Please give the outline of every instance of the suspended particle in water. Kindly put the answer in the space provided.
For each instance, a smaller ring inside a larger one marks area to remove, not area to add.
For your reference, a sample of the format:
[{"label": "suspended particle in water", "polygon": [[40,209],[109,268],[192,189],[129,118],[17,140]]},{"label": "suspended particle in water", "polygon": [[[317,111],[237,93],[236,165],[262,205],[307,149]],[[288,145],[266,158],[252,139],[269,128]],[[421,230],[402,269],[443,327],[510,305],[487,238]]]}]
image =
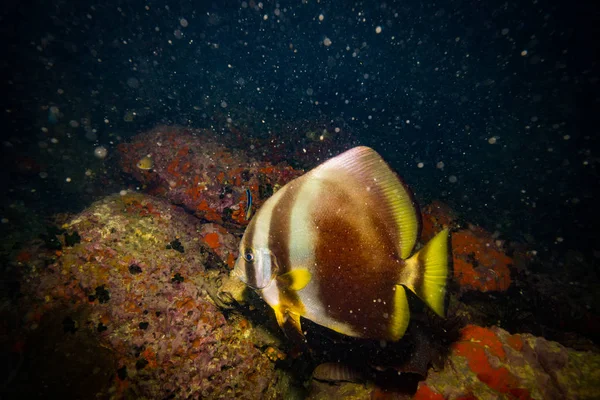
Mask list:
[{"label": "suspended particle in water", "polygon": [[320,20],[318,21],[323,21],[324,19],[324,15],[322,14],[320,14],[318,18]]},{"label": "suspended particle in water", "polygon": [[493,136],[495,137],[491,137],[488,139],[488,143],[491,144],[495,144],[497,141],[497,137]]},{"label": "suspended particle in water", "polygon": [[436,164],[436,168],[441,169],[443,169],[445,165],[444,162],[440,161]]},{"label": "suspended particle in water", "polygon": [[323,41],[323,44],[327,47],[329,47],[332,43],[332,41],[327,37],[325,37]]},{"label": "suspended particle in water", "polygon": [[140,84],[139,80],[138,79],[134,77],[131,77],[127,79],[127,85],[131,88],[135,89],[139,88]]},{"label": "suspended particle in water", "polygon": [[377,26],[375,29],[376,34],[380,34],[382,32],[382,28],[381,26]]},{"label": "suspended particle in water", "polygon": [[417,162],[417,166],[418,168],[422,168],[424,167],[424,163],[423,162],[419,162],[418,164]]},{"label": "suspended particle in water", "polygon": [[94,149],[94,156],[99,159],[103,159],[107,157],[108,151],[105,146],[99,146]]},{"label": "suspended particle in water", "polygon": [[188,26],[188,22],[187,19],[183,18],[181,18],[180,21],[179,20],[181,26],[184,27],[184,28]]},{"label": "suspended particle in water", "polygon": [[457,177],[454,175],[450,175],[448,179],[450,183],[456,183],[457,181]]},{"label": "suspended particle in water", "polygon": [[174,31],[174,36],[178,39],[182,39],[183,35],[182,31],[178,29]]}]

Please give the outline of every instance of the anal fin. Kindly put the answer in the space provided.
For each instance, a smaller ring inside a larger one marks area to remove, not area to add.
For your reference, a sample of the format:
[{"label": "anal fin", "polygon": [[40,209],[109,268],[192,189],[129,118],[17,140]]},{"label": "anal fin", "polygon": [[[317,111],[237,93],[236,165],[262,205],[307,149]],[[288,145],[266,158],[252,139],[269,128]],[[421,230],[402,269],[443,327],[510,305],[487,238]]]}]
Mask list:
[{"label": "anal fin", "polygon": [[410,313],[408,305],[408,301],[406,295],[405,288],[400,285],[394,285],[394,311],[391,317],[390,331],[389,329],[390,340],[395,341],[399,340],[405,333],[409,323],[410,317]]},{"label": "anal fin", "polygon": [[288,338],[293,341],[293,342],[302,346],[306,346],[306,339],[301,329],[300,316],[294,313],[280,307],[274,307],[276,317],[278,324]]}]

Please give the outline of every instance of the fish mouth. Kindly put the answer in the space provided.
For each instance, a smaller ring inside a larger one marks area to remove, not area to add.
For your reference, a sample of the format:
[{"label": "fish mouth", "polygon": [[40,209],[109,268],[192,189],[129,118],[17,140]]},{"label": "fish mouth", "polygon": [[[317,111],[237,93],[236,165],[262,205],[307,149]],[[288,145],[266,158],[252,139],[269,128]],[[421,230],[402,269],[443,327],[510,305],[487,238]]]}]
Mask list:
[{"label": "fish mouth", "polygon": [[245,277],[245,275],[240,266],[238,261],[235,262],[234,267],[230,275],[240,280],[245,283],[247,283]]}]

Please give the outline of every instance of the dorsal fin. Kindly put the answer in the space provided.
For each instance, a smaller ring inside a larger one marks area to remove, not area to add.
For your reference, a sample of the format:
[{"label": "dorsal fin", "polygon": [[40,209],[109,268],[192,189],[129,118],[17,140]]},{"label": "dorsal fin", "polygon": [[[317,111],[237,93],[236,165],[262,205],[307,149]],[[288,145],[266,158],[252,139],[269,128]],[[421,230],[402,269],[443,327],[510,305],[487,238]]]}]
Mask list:
[{"label": "dorsal fin", "polygon": [[408,258],[414,249],[420,230],[420,217],[411,192],[376,151],[368,147],[360,146],[351,149],[327,161],[309,172],[312,178],[340,181],[345,185],[353,185],[359,190],[366,190],[365,194],[375,198],[383,220],[393,237],[398,253],[402,259]]}]

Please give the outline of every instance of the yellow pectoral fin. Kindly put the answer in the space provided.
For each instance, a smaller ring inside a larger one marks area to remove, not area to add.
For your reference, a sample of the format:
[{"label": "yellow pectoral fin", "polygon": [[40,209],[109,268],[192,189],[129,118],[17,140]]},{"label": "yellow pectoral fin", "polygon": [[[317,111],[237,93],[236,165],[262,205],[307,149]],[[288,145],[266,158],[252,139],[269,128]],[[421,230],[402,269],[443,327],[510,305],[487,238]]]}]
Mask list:
[{"label": "yellow pectoral fin", "polygon": [[310,272],[306,269],[296,269],[289,272],[280,275],[277,279],[280,284],[282,288],[298,291],[306,287],[310,281],[312,276]]}]

